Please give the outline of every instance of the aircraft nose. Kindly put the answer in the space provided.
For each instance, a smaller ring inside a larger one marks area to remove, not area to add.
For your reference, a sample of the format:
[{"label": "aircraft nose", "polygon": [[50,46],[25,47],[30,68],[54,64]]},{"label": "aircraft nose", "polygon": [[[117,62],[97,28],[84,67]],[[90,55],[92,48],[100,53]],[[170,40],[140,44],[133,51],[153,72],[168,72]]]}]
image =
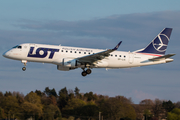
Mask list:
[{"label": "aircraft nose", "polygon": [[7,51],[8,52],[4,52],[3,55],[4,57],[8,57],[9,56],[9,52]]}]

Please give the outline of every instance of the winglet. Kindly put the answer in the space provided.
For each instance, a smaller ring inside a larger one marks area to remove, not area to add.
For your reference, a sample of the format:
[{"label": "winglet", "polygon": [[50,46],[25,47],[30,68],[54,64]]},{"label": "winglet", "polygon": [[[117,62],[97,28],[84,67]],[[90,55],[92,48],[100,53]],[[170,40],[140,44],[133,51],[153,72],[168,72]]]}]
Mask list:
[{"label": "winglet", "polygon": [[117,47],[115,47],[111,50],[117,50],[122,42],[121,40],[116,46]]}]

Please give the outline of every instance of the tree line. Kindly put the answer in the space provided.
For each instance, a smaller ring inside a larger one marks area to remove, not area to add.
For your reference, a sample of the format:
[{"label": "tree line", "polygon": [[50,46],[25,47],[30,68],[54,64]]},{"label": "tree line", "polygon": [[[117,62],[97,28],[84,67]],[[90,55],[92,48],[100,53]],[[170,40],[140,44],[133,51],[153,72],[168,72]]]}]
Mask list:
[{"label": "tree line", "polygon": [[180,120],[180,102],[174,103],[170,101],[166,101],[157,99],[153,100],[147,99],[143,100],[138,104],[134,104],[131,99],[132,98],[127,98],[123,96],[110,97],[108,96],[94,94],[93,92],[81,93],[79,88],[77,87],[73,90],[69,90],[65,87],[56,92],[55,88],[51,89],[47,86],[44,91],[36,90],[37,91],[32,91],[25,96],[21,93],[17,92],[12,92],[8,91],[4,93],[0,92],[0,119],[4,119],[33,120],[100,120],[98,119],[105,120],[153,120],[165,119],[170,120]]}]

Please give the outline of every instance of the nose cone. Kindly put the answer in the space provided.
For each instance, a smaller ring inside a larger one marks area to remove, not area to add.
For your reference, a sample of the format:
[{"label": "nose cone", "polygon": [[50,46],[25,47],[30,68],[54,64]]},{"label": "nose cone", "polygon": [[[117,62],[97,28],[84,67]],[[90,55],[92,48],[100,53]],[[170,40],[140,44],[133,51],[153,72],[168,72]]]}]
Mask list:
[{"label": "nose cone", "polygon": [[9,54],[8,50],[7,52],[4,52],[3,55],[4,57],[8,58]]}]

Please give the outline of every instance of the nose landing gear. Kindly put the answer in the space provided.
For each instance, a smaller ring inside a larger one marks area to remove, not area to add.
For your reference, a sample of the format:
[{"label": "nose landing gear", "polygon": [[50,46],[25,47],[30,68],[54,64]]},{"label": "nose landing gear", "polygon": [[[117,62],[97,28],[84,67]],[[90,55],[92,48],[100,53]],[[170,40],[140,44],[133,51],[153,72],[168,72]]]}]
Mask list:
[{"label": "nose landing gear", "polygon": [[83,72],[81,73],[83,77],[84,77],[89,74],[91,74],[92,70],[91,72],[91,69],[87,68],[89,69],[85,70],[83,68]]},{"label": "nose landing gear", "polygon": [[26,65],[27,61],[26,60],[22,60],[22,62],[24,65],[25,66],[21,69],[24,71],[26,70]]}]

